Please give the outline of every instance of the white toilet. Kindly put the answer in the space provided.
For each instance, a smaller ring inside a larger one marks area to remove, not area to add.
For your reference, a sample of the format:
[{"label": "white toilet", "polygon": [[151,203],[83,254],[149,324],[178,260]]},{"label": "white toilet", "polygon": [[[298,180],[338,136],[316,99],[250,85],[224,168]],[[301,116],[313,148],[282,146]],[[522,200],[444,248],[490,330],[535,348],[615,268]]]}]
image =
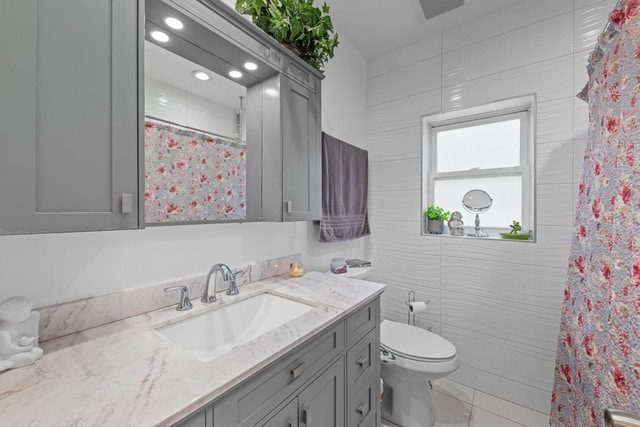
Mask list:
[{"label": "white toilet", "polygon": [[435,422],[431,402],[429,381],[443,377],[455,371],[460,365],[455,346],[447,340],[429,331],[402,323],[386,320],[381,322],[381,373],[384,383],[384,398],[382,404],[382,417],[404,427],[432,427]]}]

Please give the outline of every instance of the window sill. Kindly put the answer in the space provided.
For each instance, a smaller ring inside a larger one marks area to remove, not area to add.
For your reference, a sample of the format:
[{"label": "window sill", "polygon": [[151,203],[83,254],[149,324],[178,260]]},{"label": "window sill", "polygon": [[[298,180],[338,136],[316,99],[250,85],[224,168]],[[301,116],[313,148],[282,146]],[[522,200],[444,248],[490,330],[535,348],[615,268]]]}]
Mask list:
[{"label": "window sill", "polygon": [[[466,235],[464,236],[452,236],[449,232],[445,226],[445,232],[441,234],[434,234],[422,232],[421,235],[426,237],[435,238],[461,239],[468,240],[478,240],[501,241],[511,242],[530,243],[535,243],[536,240],[534,232],[529,239],[514,239],[504,238],[498,233],[508,232],[508,230],[482,230],[489,235],[486,237],[479,237]],[[465,233],[473,233],[473,230],[470,230]]]}]

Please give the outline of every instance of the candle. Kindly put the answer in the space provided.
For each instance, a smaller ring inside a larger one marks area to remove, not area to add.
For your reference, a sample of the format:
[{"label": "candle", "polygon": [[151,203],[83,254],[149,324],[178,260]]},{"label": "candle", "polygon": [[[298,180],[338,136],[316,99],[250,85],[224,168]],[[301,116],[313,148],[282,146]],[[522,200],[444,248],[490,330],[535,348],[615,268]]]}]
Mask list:
[{"label": "candle", "polygon": [[302,263],[295,262],[290,264],[290,270],[289,272],[291,277],[302,277],[304,272]]}]

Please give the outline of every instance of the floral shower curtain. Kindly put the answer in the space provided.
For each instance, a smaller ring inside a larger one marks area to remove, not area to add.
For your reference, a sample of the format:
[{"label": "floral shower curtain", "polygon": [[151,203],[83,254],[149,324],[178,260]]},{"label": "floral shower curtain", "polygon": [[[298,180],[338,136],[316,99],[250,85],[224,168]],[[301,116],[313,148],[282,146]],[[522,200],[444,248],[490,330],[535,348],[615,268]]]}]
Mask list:
[{"label": "floral shower curtain", "polygon": [[233,140],[176,126],[165,124],[148,118],[145,122],[145,219],[147,223],[164,222],[181,222],[227,220],[240,220],[246,218],[246,145]]},{"label": "floral shower curtain", "polygon": [[581,94],[589,104],[589,125],[582,177],[579,188],[573,237],[560,328],[550,422],[551,426],[581,427],[602,425],[604,408],[617,408],[640,414],[640,130],[638,126],[638,107],[640,87],[640,0],[620,0],[610,15],[610,23],[599,39],[599,45],[592,54],[588,68],[590,79],[586,89]]}]

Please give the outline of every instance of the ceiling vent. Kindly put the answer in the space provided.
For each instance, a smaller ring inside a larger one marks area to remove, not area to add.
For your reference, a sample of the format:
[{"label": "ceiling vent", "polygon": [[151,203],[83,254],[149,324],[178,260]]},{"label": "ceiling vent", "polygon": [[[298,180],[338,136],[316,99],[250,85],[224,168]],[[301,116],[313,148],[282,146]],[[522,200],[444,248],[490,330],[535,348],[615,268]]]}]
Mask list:
[{"label": "ceiling vent", "polygon": [[456,8],[464,5],[464,0],[419,0],[421,4],[426,19],[430,19],[450,11]]}]

